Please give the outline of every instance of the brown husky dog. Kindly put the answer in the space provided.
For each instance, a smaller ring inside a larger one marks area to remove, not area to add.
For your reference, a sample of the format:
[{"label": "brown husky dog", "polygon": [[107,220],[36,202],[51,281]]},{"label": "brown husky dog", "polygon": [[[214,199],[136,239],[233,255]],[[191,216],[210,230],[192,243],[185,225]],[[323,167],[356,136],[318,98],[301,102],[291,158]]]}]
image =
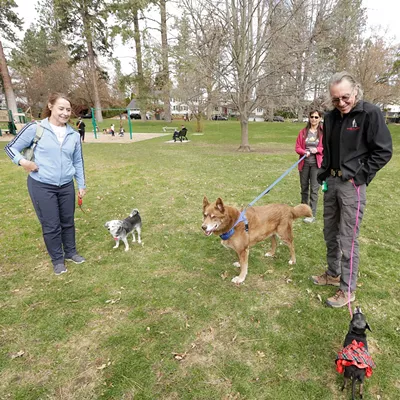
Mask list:
[{"label": "brown husky dog", "polygon": [[224,205],[222,199],[218,198],[215,203],[210,203],[206,197],[203,198],[203,221],[202,228],[206,236],[210,236],[211,234],[220,235],[222,239],[221,244],[236,251],[240,261],[233,264],[240,269],[240,274],[231,280],[235,283],[241,283],[245,280],[248,269],[249,248],[268,237],[271,237],[272,246],[270,251],[265,254],[265,256],[273,257],[277,246],[276,235],[290,248],[290,259],[289,264],[295,264],[296,262],[293,240],[292,224],[294,219],[301,217],[311,217],[312,213],[311,209],[308,205],[304,204],[293,207],[282,204],[271,204],[263,206],[250,207],[246,210],[244,215],[240,211],[233,207]]}]

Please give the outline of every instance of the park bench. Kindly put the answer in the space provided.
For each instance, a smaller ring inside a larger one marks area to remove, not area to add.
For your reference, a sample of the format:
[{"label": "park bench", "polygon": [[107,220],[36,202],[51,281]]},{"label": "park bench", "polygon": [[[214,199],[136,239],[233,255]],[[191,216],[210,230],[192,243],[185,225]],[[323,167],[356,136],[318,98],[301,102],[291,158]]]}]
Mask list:
[{"label": "park bench", "polygon": [[25,124],[20,121],[25,118],[25,114],[23,113],[19,113],[15,114],[15,117],[18,117],[18,121],[14,121],[14,123],[10,123],[10,113],[9,111],[5,109],[1,110],[0,111],[0,135],[1,137],[3,133],[7,134],[11,133],[15,135],[24,125]]},{"label": "park bench", "polygon": [[163,128],[163,132],[171,131],[175,131],[179,129],[176,127],[163,127],[162,130]]},{"label": "park bench", "polygon": [[[2,133],[8,134],[9,132],[9,117],[8,110],[0,110],[0,136],[2,136]],[[3,126],[8,126],[5,128],[3,128]]]}]

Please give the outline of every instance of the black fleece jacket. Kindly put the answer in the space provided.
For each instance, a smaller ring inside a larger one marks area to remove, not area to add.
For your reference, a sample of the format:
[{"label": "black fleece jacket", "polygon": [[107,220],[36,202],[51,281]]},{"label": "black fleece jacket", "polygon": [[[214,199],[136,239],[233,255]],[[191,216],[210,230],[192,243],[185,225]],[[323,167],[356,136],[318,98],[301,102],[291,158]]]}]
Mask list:
[{"label": "black fleece jacket", "polygon": [[324,118],[323,133],[323,145],[324,151],[323,156],[323,161],[317,177],[319,183],[321,183],[330,175],[331,161],[331,152],[330,143],[335,120],[342,118],[340,137],[340,168],[343,180],[348,180],[353,178],[356,185],[369,184],[379,170],[387,164],[392,156],[392,140],[390,132],[386,125],[383,115],[379,108],[374,105],[364,101],[359,101],[349,113],[342,116],[339,111],[335,109],[326,114]]}]

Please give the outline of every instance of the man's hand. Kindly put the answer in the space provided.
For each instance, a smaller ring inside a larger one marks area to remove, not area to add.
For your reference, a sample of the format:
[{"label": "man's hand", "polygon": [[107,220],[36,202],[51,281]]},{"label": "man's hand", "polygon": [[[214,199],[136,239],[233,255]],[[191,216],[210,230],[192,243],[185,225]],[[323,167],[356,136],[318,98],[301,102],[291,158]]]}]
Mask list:
[{"label": "man's hand", "polygon": [[78,195],[81,199],[82,198],[86,195],[86,189],[79,189],[78,191]]},{"label": "man's hand", "polygon": [[38,167],[35,163],[36,162],[25,160],[27,159],[22,158],[19,162],[19,165],[23,167],[25,171],[29,173],[32,172],[37,172],[39,168]]}]

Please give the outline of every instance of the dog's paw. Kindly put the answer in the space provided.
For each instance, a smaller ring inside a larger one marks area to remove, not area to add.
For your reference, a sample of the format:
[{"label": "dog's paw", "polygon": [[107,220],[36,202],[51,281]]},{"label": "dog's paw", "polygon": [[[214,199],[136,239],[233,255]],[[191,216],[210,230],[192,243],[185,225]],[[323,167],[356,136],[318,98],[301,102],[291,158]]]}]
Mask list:
[{"label": "dog's paw", "polygon": [[267,252],[267,254],[266,252],[264,256],[267,257],[274,257],[275,255],[270,252]]},{"label": "dog's paw", "polygon": [[240,277],[241,276],[237,276],[233,278],[232,281],[233,283],[238,284],[243,283],[245,279]]},{"label": "dog's paw", "polygon": [[289,261],[289,265],[293,265],[296,264],[296,261],[290,260]]},{"label": "dog's paw", "polygon": [[129,251],[129,247],[126,247],[125,250],[125,252]]},{"label": "dog's paw", "polygon": [[235,267],[240,268],[240,263],[238,262],[234,262],[233,265]]},{"label": "dog's paw", "polygon": [[113,246],[113,249],[115,249],[119,247],[120,246],[117,245]]}]

